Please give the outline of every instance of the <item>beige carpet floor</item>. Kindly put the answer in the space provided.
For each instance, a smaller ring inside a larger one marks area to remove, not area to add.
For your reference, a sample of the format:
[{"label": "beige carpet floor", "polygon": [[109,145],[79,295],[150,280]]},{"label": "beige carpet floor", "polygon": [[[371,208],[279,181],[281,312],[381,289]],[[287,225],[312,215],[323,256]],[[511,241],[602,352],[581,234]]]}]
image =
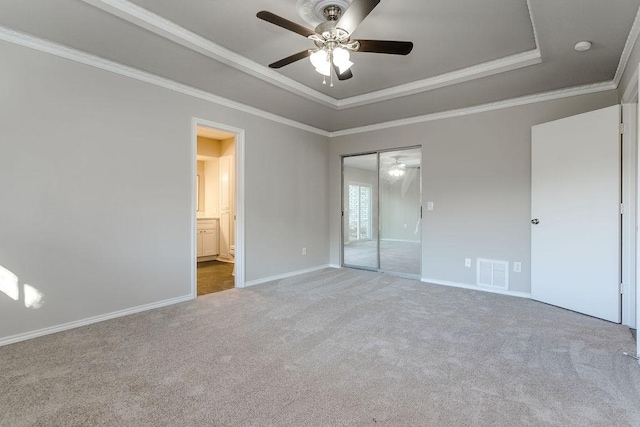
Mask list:
[{"label": "beige carpet floor", "polygon": [[433,426],[527,425],[640,426],[640,366],[621,351],[633,351],[635,345],[628,328],[525,299],[426,284],[417,281],[360,271],[328,269],[246,289],[233,289],[200,297],[193,301],[120,318],[0,348],[0,426],[51,425],[102,425],[337,426],[342,425]]}]

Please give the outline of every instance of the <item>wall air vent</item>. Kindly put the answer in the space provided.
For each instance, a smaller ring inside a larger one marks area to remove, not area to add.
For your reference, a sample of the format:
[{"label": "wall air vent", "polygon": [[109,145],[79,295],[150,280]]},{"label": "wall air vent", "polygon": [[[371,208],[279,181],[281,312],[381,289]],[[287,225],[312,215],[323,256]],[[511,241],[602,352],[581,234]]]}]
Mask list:
[{"label": "wall air vent", "polygon": [[508,289],[509,285],[509,262],[507,261],[485,259],[477,258],[477,285],[482,286],[488,286]]}]

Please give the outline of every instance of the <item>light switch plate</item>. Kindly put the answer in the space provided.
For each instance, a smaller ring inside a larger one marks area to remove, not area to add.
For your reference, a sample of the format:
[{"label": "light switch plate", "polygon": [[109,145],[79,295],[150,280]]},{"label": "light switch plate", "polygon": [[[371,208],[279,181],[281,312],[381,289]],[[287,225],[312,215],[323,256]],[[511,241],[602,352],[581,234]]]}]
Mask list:
[{"label": "light switch plate", "polygon": [[521,262],[514,262],[513,264],[514,272],[518,273],[521,272],[521,267],[522,269]]}]

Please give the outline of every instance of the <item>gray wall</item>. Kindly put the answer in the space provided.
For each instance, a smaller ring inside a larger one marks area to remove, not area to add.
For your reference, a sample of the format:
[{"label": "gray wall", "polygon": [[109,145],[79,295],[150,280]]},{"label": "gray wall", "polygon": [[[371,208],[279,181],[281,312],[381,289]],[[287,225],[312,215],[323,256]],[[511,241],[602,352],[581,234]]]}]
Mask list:
[{"label": "gray wall", "polygon": [[[0,338],[190,294],[192,219],[196,213],[191,211],[191,119],[195,117],[246,129],[246,281],[328,264],[328,138],[302,131],[94,68],[8,43],[0,43],[0,183],[0,265],[18,275],[20,284],[35,286],[44,296],[42,308],[26,309],[22,297],[16,302],[0,291]],[[302,246],[307,247],[307,256],[300,255]]]},{"label": "gray wall", "polygon": [[339,264],[340,232],[340,155],[407,146],[422,145],[423,203],[434,201],[434,211],[424,211],[422,269],[423,278],[471,285],[475,284],[475,268],[464,268],[464,259],[478,257],[522,262],[522,273],[512,273],[510,290],[530,293],[530,196],[531,126],[580,113],[617,104],[617,91],[604,92],[460,117],[334,138],[330,141],[330,257],[332,264]]}]

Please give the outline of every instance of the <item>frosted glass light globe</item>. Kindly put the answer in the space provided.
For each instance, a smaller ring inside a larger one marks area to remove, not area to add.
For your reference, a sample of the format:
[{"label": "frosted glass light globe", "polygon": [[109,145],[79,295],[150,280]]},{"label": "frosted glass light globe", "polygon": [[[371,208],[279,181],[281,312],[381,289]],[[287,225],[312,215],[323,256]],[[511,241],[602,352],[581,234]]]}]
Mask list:
[{"label": "frosted glass light globe", "polygon": [[348,70],[353,64],[350,60],[350,54],[348,50],[340,47],[338,47],[333,50],[333,62],[338,68],[341,74]]},{"label": "frosted glass light globe", "polygon": [[325,65],[329,63],[328,57],[328,53],[324,50],[323,49],[319,49],[311,54],[310,56],[310,60],[312,64],[316,69],[321,68]]},{"label": "frosted glass light globe", "polygon": [[315,68],[317,72],[325,76],[330,76],[330,66],[329,62],[325,62],[327,63],[322,64],[318,67]]}]

